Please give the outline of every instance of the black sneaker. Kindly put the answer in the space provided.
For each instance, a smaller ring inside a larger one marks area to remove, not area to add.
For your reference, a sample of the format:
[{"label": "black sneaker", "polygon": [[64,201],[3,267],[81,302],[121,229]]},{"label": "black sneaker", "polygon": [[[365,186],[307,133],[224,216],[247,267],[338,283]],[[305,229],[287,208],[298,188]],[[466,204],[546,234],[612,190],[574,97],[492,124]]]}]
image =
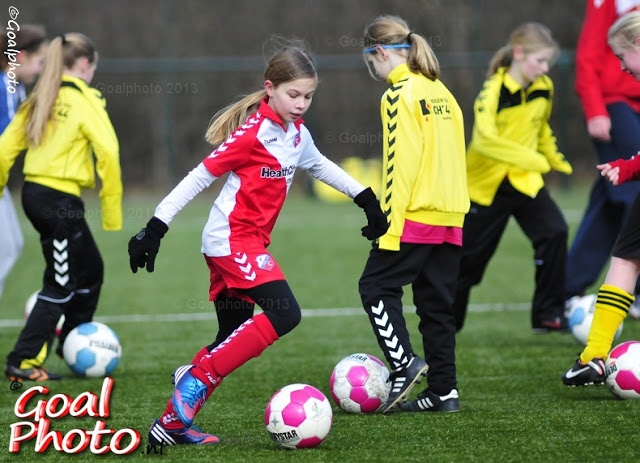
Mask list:
[{"label": "black sneaker", "polygon": [[21,382],[24,381],[30,381],[39,382],[51,380],[59,380],[63,378],[58,374],[46,371],[44,368],[38,367],[27,369],[21,369],[17,367],[9,365],[5,365],[5,376],[11,381]]},{"label": "black sneaker", "polygon": [[453,412],[459,411],[460,407],[458,393],[456,389],[452,389],[449,393],[443,396],[439,396],[432,392],[428,388],[419,394],[416,400],[409,402],[400,403],[401,410],[411,412],[432,412],[436,411]]},{"label": "black sneaker", "polygon": [[542,321],[537,325],[533,327],[533,332],[536,334],[544,334],[552,332],[567,333],[569,332],[568,320],[564,317],[555,317],[557,318]]},{"label": "black sneaker", "polygon": [[426,362],[417,356],[413,356],[407,364],[392,371],[388,381],[391,382],[391,389],[387,401],[379,408],[379,412],[386,413],[393,411],[397,407],[399,403],[405,401],[414,385],[421,382],[422,377],[426,376],[429,367]]},{"label": "black sneaker", "polygon": [[578,386],[601,385],[606,381],[605,364],[603,358],[594,358],[585,365],[578,359],[572,367],[563,375],[562,380],[564,385],[573,387]]}]

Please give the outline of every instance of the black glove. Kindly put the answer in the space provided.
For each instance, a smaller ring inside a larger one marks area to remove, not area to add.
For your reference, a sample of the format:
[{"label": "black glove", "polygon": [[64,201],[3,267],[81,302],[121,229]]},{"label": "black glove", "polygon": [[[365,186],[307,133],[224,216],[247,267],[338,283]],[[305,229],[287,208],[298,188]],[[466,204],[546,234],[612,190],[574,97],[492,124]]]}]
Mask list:
[{"label": "black glove", "polygon": [[388,221],[386,216],[381,209],[379,202],[371,188],[369,187],[364,190],[355,197],[354,201],[360,208],[364,209],[367,218],[368,224],[362,228],[362,236],[363,236],[370,240],[374,240],[385,234],[389,227]]},{"label": "black glove", "polygon": [[148,272],[153,272],[156,256],[159,250],[161,239],[168,230],[168,226],[156,217],[152,217],[148,222],[145,228],[142,228],[140,232],[131,238],[128,245],[128,251],[130,259],[130,266],[133,273],[136,273],[138,268],[146,268]]}]

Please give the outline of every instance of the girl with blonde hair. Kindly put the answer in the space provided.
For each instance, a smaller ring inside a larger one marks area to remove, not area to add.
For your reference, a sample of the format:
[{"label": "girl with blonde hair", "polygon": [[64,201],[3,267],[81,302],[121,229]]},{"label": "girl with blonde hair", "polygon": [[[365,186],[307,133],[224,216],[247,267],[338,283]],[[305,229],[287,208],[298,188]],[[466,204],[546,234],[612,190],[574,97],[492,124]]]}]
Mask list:
[{"label": "girl with blonde hair", "polygon": [[[633,203],[627,220],[618,237],[613,250],[608,271],[597,295],[593,319],[585,347],[572,367],[563,375],[562,380],[566,386],[582,386],[603,384],[606,379],[605,361],[611,348],[617,330],[628,314],[631,306],[635,299],[634,292],[640,273],[640,198],[637,197]],[[637,80],[640,80],[640,12],[631,12],[620,18],[608,30],[608,42],[615,55],[619,58],[622,68]],[[623,158],[596,166],[600,173],[607,181],[616,186],[632,181],[640,180],[640,156],[636,155],[630,159]]]},{"label": "girl with blonde hair", "polygon": [[545,186],[543,175],[552,170],[568,175],[572,173],[572,167],[559,150],[549,120],[551,115],[554,86],[547,74],[558,54],[558,46],[548,28],[540,23],[530,22],[517,27],[510,35],[508,44],[498,50],[490,62],[486,79],[474,103],[474,122],[470,144],[467,153],[467,173],[471,207],[465,219],[463,254],[454,305],[458,332],[462,329],[466,316],[471,288],[481,282],[488,264],[495,252],[510,219],[514,218],[531,243],[533,250],[532,262],[535,266],[535,286],[531,309],[531,325],[535,333],[561,332],[567,330],[564,316],[565,272],[568,227],[561,211]]},{"label": "girl with blonde hair", "polygon": [[[359,294],[379,345],[392,371],[390,376],[391,392],[379,411],[385,414],[399,409],[410,412],[437,411],[453,412],[459,410],[455,356],[455,324],[452,303],[462,249],[462,226],[469,204],[466,180],[464,126],[462,112],[455,98],[440,79],[440,68],[437,58],[425,38],[410,29],[404,20],[396,16],[380,16],[366,26],[363,55],[371,74],[386,81],[389,87],[382,96],[380,110],[383,134],[383,161],[381,205],[389,221],[389,230],[373,245],[359,281]],[[424,359],[414,352],[403,313],[402,294],[405,285],[411,285],[417,313],[420,319],[419,328]],[[412,389],[426,375],[429,386],[412,401],[406,401]]]},{"label": "girl with blonde hair", "polygon": [[[220,327],[216,340],[196,353],[190,364],[174,371],[175,389],[162,415],[151,424],[148,442],[153,445],[195,444],[205,445],[218,443],[218,437],[201,431],[192,425],[195,417],[213,392],[226,377],[297,326],[301,318],[301,310],[276,260],[267,250],[271,240],[271,233],[282,208],[297,169],[305,169],[313,176],[352,198],[365,212],[368,222],[361,233],[372,241],[387,231],[386,219],[372,190],[364,187],[320,153],[302,119],[311,104],[318,82],[315,64],[306,50],[298,46],[283,46],[269,59],[264,76],[264,87],[225,108],[215,116],[205,136],[216,148],[162,200],[144,229],[129,241],[130,266],[134,273],[141,267],[152,273],[161,241],[175,215],[199,193],[223,175],[228,174],[226,181],[213,205],[203,232],[201,249],[210,272],[209,298],[215,303]],[[252,317],[255,303],[264,311]]]},{"label": "girl with blonde hair", "polygon": [[69,332],[82,323],[91,321],[97,306],[103,279],[103,261],[85,218],[85,208],[81,196],[82,190],[95,187],[95,170],[101,181],[100,199],[102,208],[102,225],[104,230],[115,231],[122,228],[122,188],[118,140],[106,110],[105,101],[97,90],[89,86],[97,66],[98,54],[91,39],[81,33],[67,33],[52,39],[47,53],[44,68],[36,86],[0,138],[0,191],[6,184],[10,169],[20,152],[26,150],[23,172],[22,204],[27,217],[38,233],[46,265],[41,289],[32,312],[13,349],[8,356],[5,371],[8,378],[15,381],[40,381],[60,379],[59,375],[45,371],[43,365],[51,350],[57,323],[62,314],[65,318],[58,343],[57,353],[62,356],[62,346]]}]

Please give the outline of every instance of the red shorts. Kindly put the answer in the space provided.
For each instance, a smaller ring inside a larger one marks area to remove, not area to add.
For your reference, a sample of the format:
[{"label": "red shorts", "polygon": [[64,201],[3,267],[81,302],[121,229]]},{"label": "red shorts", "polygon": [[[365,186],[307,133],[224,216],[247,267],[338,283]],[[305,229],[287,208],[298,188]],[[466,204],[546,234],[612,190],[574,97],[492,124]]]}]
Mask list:
[{"label": "red shorts", "polygon": [[210,301],[215,300],[219,294],[225,292],[228,296],[238,298],[250,302],[255,302],[241,290],[255,287],[271,281],[286,280],[284,275],[276,261],[263,247],[262,249],[249,252],[237,252],[229,256],[219,257],[204,256],[210,271]]}]

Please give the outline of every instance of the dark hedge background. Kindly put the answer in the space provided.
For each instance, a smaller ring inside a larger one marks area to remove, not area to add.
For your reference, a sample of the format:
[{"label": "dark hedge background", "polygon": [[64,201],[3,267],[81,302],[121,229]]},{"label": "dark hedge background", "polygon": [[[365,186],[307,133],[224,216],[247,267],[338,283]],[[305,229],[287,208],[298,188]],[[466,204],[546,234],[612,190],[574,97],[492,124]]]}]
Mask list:
[{"label": "dark hedge background", "polygon": [[[263,0],[181,0],[55,0],[1,0],[0,21],[5,27],[10,4],[19,10],[18,24],[43,23],[52,37],[63,32],[80,31],[94,38],[101,56],[93,84],[103,92],[121,144],[121,156],[126,188],[167,190],[212,149],[202,139],[211,115],[237,97],[260,87],[270,38],[274,34],[305,39],[317,59],[321,82],[313,104],[305,118],[321,150],[336,162],[351,154],[367,158],[381,156],[378,102],[386,84],[371,80],[361,59],[361,38],[364,25],[379,14],[396,14],[406,19],[413,30],[429,40],[443,67],[442,78],[457,98],[465,114],[468,135],[472,124],[472,105],[492,53],[506,42],[510,31],[524,21],[537,20],[551,28],[564,53],[550,74],[557,86],[552,124],[562,150],[575,165],[576,175],[569,180],[551,175],[550,180],[567,184],[594,177],[595,154],[585,131],[581,108],[573,90],[573,53],[585,8],[585,0],[542,0],[522,2],[503,0]],[[12,184],[22,179],[12,173]]]}]

